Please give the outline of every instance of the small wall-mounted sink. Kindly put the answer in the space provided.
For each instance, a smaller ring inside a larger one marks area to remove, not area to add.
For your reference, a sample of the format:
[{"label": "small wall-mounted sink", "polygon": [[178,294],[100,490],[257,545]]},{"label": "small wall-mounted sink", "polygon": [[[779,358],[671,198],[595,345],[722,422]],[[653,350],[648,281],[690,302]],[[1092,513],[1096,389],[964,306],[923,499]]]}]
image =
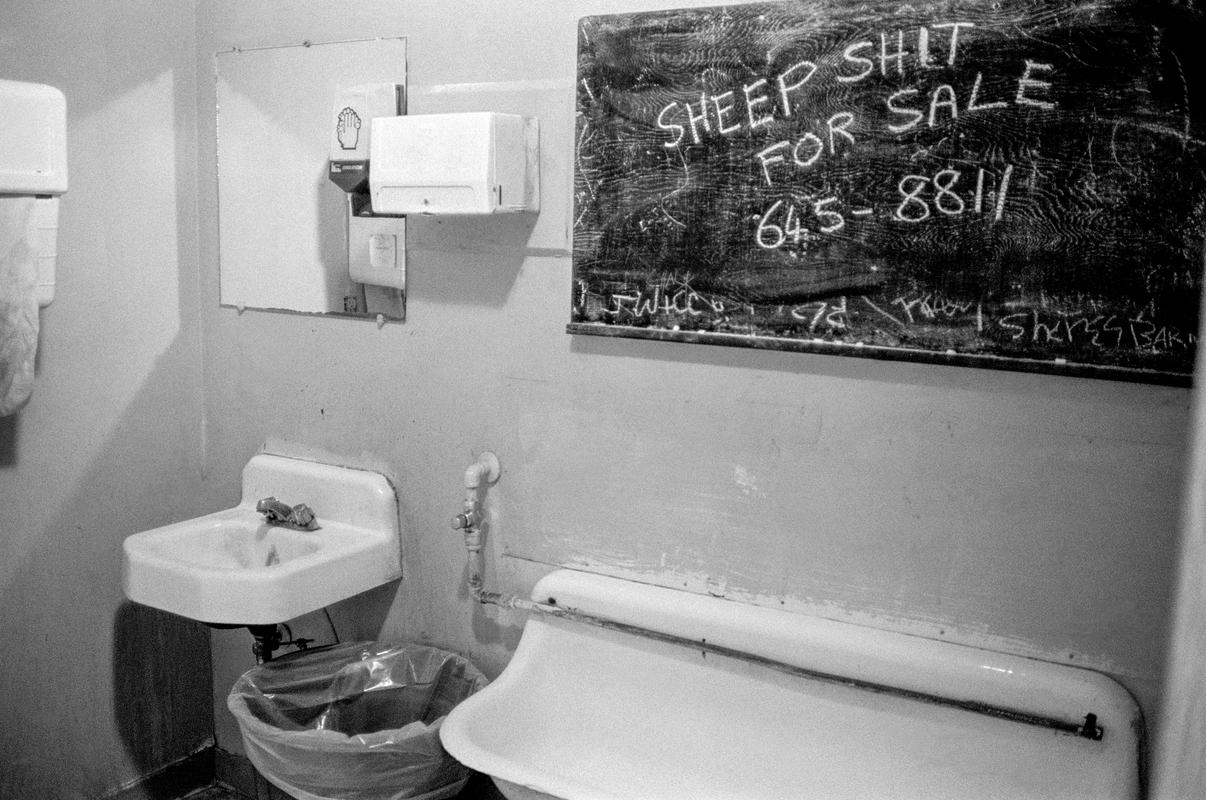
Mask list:
[{"label": "small wall-mounted sink", "polygon": [[[380,473],[264,454],[253,457],[243,470],[242,500],[237,507],[128,536],[123,547],[123,590],[132,601],[212,624],[253,625],[280,623],[401,577],[400,542],[396,495],[390,482]],[[288,504],[304,503],[314,511],[320,528],[309,532],[271,524],[256,509],[257,500],[272,496]]]}]

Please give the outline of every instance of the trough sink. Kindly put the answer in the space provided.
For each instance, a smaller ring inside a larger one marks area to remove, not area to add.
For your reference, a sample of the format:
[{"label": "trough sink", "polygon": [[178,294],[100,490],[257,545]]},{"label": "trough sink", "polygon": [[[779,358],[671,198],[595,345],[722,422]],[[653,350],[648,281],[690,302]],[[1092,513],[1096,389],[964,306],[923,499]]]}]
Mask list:
[{"label": "trough sink", "polygon": [[[395,490],[385,476],[377,472],[267,454],[253,456],[242,472],[242,500],[236,507],[131,535],[123,544],[123,588],[129,600],[214,625],[256,625],[280,623],[401,577],[400,538]],[[319,527],[315,530],[300,530],[270,523],[256,509],[257,500],[272,496],[289,505],[303,503],[313,510]]]}]

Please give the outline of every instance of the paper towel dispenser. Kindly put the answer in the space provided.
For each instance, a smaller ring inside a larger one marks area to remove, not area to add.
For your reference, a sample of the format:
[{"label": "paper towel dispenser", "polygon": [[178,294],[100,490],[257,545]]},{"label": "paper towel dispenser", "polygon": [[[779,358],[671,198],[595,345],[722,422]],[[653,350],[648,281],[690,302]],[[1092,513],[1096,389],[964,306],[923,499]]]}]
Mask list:
[{"label": "paper towel dispenser", "polygon": [[485,215],[512,212],[535,212],[539,210],[539,138],[538,119],[489,111],[373,118],[370,142],[370,200],[373,214]]},{"label": "paper towel dispenser", "polygon": [[62,92],[52,86],[0,79],[0,196],[35,196],[34,245],[37,251],[38,275],[37,297],[39,306],[49,305],[54,296],[58,217],[58,196],[67,191],[68,181],[66,154],[66,101]]}]

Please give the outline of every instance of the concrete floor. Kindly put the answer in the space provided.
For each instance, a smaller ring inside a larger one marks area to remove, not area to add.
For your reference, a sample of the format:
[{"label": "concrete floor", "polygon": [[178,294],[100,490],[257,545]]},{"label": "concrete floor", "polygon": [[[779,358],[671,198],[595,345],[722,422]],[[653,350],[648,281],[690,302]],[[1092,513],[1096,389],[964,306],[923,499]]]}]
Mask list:
[{"label": "concrete floor", "polygon": [[[218,783],[213,786],[190,793],[180,800],[273,800],[289,797],[272,786],[270,796],[264,798],[250,797],[222,784]],[[504,800],[488,777],[475,773],[460,794],[453,800]]]}]

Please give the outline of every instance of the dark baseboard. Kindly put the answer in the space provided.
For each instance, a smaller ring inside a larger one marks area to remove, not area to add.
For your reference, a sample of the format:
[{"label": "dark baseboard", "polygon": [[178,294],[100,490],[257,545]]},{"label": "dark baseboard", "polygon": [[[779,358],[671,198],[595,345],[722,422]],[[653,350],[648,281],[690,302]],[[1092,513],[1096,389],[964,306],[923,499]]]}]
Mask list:
[{"label": "dark baseboard", "polygon": [[271,784],[259,774],[249,760],[242,755],[215,748],[214,753],[215,777],[216,781],[229,787],[245,797],[254,800],[293,800],[290,796]]},{"label": "dark baseboard", "polygon": [[173,800],[213,784],[215,773],[215,746],[209,745],[189,756],[166,766],[107,796],[103,800]]}]

